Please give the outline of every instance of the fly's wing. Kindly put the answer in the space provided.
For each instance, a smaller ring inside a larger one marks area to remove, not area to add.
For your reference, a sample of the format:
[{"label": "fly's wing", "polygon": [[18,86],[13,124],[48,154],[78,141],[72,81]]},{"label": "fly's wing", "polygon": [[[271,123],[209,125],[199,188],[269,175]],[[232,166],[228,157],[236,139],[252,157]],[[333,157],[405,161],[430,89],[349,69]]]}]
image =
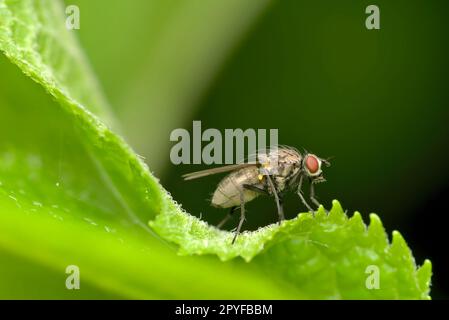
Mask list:
[{"label": "fly's wing", "polygon": [[184,180],[191,180],[203,177],[220,173],[228,172],[236,170],[243,168],[254,166],[258,166],[254,163],[243,163],[241,164],[229,165],[200,171],[189,173],[183,175]]},{"label": "fly's wing", "polygon": [[[236,170],[243,168],[254,166],[258,166],[260,164],[259,160],[267,161],[271,150],[268,148],[262,149],[256,151],[256,153],[252,154],[246,159],[243,161],[247,161],[246,163],[242,163],[238,164],[230,165],[199,171],[186,174],[183,175],[184,180],[191,180],[215,174],[228,172]],[[277,148],[284,148],[286,147],[280,146]],[[261,158],[258,157],[261,156]]]}]

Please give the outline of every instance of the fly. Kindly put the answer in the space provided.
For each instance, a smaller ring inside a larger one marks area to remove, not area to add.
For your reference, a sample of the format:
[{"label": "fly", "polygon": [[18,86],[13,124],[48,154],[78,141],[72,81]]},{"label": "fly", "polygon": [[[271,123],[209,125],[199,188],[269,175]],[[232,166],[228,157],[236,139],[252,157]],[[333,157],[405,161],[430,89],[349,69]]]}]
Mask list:
[{"label": "fly", "polygon": [[212,197],[211,203],[213,207],[224,208],[230,208],[230,212],[216,227],[221,228],[231,217],[236,210],[240,207],[240,218],[232,243],[234,243],[240,231],[245,218],[245,204],[261,195],[267,195],[273,197],[276,203],[278,213],[279,223],[285,219],[283,209],[283,196],[287,190],[296,190],[302,202],[310,212],[315,212],[305,199],[302,190],[303,180],[308,179],[310,183],[310,192],[309,197],[313,204],[319,207],[319,203],[315,196],[314,184],[326,181],[323,176],[322,165],[330,166],[329,161],[304,151],[304,155],[294,148],[283,146],[272,150],[265,154],[259,155],[258,161],[254,163],[246,163],[231,165],[194,172],[183,175],[184,180],[191,180],[215,174],[230,172],[218,185]]}]

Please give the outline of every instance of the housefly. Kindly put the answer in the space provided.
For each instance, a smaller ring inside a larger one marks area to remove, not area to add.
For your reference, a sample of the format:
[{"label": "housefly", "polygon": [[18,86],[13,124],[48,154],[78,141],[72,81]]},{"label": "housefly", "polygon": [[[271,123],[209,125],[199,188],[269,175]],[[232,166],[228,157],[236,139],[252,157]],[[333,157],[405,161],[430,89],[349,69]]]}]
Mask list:
[{"label": "housefly", "polygon": [[276,203],[279,219],[279,223],[285,219],[283,209],[283,196],[287,190],[295,190],[303,203],[309,211],[315,212],[305,199],[302,190],[303,180],[307,179],[310,183],[310,192],[309,196],[312,203],[318,207],[320,204],[315,196],[314,184],[325,181],[322,170],[322,164],[329,166],[328,160],[323,159],[314,154],[306,152],[302,154],[294,148],[285,146],[280,146],[259,155],[256,162],[230,165],[194,172],[183,175],[184,180],[191,180],[215,174],[230,172],[218,185],[212,197],[211,203],[213,207],[224,208],[230,208],[230,212],[216,227],[221,228],[231,217],[236,210],[240,207],[240,219],[232,243],[234,243],[240,231],[245,218],[245,204],[261,195],[267,195],[273,197]]}]

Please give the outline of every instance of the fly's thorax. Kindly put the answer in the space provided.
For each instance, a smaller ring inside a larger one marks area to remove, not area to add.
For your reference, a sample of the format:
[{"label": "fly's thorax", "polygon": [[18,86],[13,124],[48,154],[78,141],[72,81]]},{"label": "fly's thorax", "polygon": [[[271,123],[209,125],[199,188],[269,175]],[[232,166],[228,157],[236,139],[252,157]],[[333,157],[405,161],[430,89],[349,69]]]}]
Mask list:
[{"label": "fly's thorax", "polygon": [[[270,174],[273,178],[278,191],[282,192],[292,183],[300,172],[301,168],[302,157],[300,153],[294,149],[290,148],[286,148],[282,147],[271,151],[267,159],[268,161],[260,163],[260,168],[261,174]],[[270,188],[267,188],[270,193]]]},{"label": "fly's thorax", "polygon": [[259,155],[260,170],[262,174],[278,175],[286,177],[293,171],[300,167],[302,161],[302,157],[299,152],[292,148],[282,147],[271,150],[268,154],[263,154]]},{"label": "fly's thorax", "polygon": [[278,191],[282,192],[296,180],[295,178],[296,178],[300,171],[300,167],[296,164],[280,164],[279,169],[277,175],[273,176],[275,180]]}]

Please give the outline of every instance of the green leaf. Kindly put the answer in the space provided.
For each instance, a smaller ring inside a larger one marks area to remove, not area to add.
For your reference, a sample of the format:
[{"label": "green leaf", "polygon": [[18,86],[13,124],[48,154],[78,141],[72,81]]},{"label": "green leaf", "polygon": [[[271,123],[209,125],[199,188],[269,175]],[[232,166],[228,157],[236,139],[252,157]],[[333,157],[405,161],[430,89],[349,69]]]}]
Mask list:
[{"label": "green leaf", "polygon": [[[294,285],[305,297],[323,299],[429,299],[431,266],[428,260],[418,269],[410,251],[401,235],[394,230],[392,244],[389,244],[386,233],[378,216],[371,213],[368,229],[364,224],[361,217],[357,211],[349,220],[338,202],[334,200],[332,210],[327,214],[322,206],[314,216],[310,213],[301,213],[294,219],[284,222],[280,225],[271,225],[252,232],[244,232],[237,239],[235,244],[231,245],[233,234],[208,225],[204,222],[179,210],[174,210],[160,214],[150,225],[163,237],[177,244],[182,255],[201,254],[216,254],[224,261],[240,256],[253,265],[257,265],[271,277]],[[366,282],[371,272],[369,266],[375,266],[379,272],[379,289],[367,289]]]},{"label": "green leaf", "polygon": [[[109,126],[115,126],[115,122],[88,66],[71,34],[64,28],[63,11],[58,1],[0,1],[0,89],[0,257],[2,276],[7,279],[0,282],[0,292],[4,298],[56,298],[278,298],[428,298],[432,264],[427,261],[417,270],[411,252],[398,232],[393,232],[393,242],[389,244],[379,218],[372,214],[370,226],[366,228],[359,213],[348,219],[337,201],[328,215],[322,207],[315,215],[304,213],[279,225],[271,225],[252,232],[243,232],[234,246],[230,244],[233,234],[219,230],[186,213],[175,203],[142,161],[119,136],[112,132]],[[64,286],[66,265],[77,265],[80,269],[83,289],[69,292]],[[367,289],[367,266],[376,266],[380,272],[380,289]],[[108,126],[99,118],[106,117]]]},{"label": "green leaf", "polygon": [[[15,264],[4,270],[5,266],[0,267],[2,274],[6,279],[0,282],[0,298],[83,298],[87,297],[102,298],[179,298],[257,298],[294,298],[292,293],[282,291],[272,282],[264,280],[255,269],[237,268],[207,259],[184,258],[176,256],[174,252],[152,237],[136,237],[132,232],[114,224],[91,220],[87,222],[67,216],[63,209],[43,206],[34,211],[30,208],[25,209],[26,201],[13,199],[7,200],[1,197],[2,212],[0,230],[0,261],[10,261],[11,254],[17,260],[25,258],[19,266],[24,272],[17,272]],[[65,268],[69,265],[79,266],[81,278],[81,290],[69,292],[65,287]],[[36,264],[40,272],[31,281],[22,279],[22,275],[34,274]],[[245,285],[236,292],[235,283],[241,282]],[[35,287],[39,288],[38,293],[33,293]],[[17,281],[24,281],[21,288]],[[217,272],[221,277],[216,277]],[[82,286],[87,285],[87,290]]]},{"label": "green leaf", "polygon": [[11,1],[1,0],[0,5],[0,29],[1,49],[5,55],[20,67],[24,73],[43,85],[53,95],[74,103],[79,108],[87,108],[101,117],[103,121],[110,123],[114,121],[104,97],[98,89],[98,84],[89,66],[72,33],[66,31],[63,17],[64,9],[59,1],[33,1],[29,0],[21,1]]},{"label": "green leaf", "polygon": [[[0,110],[0,249],[2,277],[8,279],[0,282],[2,297],[28,298],[33,297],[45,298],[66,297],[80,298],[95,297],[155,298],[243,298],[249,296],[264,298],[294,297],[292,293],[278,288],[274,283],[263,278],[258,272],[223,264],[207,258],[202,259],[178,258],[171,247],[151,232],[145,223],[168,205],[168,196],[135,153],[96,116],[104,117],[108,109],[87,65],[71,35],[64,27],[63,10],[58,1],[0,1],[0,71]],[[69,292],[65,288],[65,267],[70,264],[79,266],[85,290]],[[234,281],[246,284],[245,289],[236,291]],[[217,271],[222,276],[216,280]]]}]

